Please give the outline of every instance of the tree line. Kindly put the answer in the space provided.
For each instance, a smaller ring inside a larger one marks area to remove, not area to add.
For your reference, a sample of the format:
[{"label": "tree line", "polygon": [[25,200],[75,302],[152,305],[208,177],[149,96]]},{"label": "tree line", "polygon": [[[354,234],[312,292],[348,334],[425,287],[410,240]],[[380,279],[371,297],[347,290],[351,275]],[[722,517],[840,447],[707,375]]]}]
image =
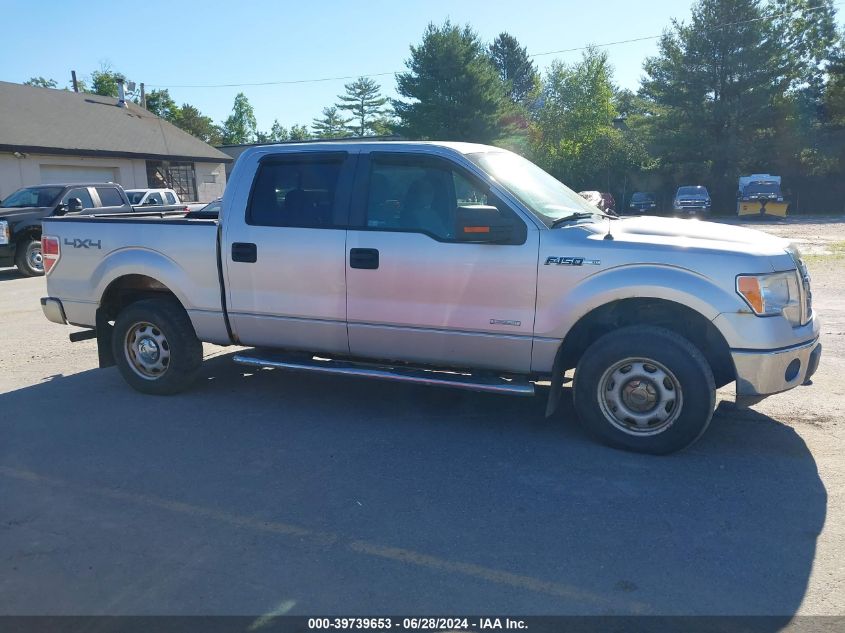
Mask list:
[{"label": "tree line", "polygon": [[[635,190],[655,191],[665,199],[681,184],[704,184],[710,189],[716,209],[732,209],[738,175],[765,172],[780,175],[795,208],[810,210],[843,210],[845,189],[845,32],[838,30],[834,0],[697,0],[689,22],[672,21],[664,30],[655,55],[644,60],[642,81],[636,91],[619,88],[605,50],[588,47],[577,62],[553,61],[541,75],[527,50],[511,35],[503,32],[487,45],[469,25],[429,24],[420,42],[411,46],[405,71],[396,76],[397,99],[385,99],[377,82],[364,76],[344,86],[344,92],[309,125],[282,126],[277,119],[266,133],[258,130],[253,109],[244,93],[237,94],[230,117],[217,124],[187,103],[178,107],[165,88],[147,94],[147,109],[211,144],[261,142],[394,134],[407,138],[482,142],[502,146],[527,156],[573,188],[611,191],[619,201]],[[92,92],[116,95],[116,73],[103,68],[91,75]]]}]

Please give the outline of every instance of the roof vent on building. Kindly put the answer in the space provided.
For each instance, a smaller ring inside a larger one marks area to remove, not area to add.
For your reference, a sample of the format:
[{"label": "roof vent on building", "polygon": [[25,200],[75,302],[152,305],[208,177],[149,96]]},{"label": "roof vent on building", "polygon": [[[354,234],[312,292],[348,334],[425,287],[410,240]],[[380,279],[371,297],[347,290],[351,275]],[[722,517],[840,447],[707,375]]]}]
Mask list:
[{"label": "roof vent on building", "polygon": [[125,93],[124,80],[120,78],[117,79],[118,91],[118,100],[117,107],[127,108],[125,97]]}]

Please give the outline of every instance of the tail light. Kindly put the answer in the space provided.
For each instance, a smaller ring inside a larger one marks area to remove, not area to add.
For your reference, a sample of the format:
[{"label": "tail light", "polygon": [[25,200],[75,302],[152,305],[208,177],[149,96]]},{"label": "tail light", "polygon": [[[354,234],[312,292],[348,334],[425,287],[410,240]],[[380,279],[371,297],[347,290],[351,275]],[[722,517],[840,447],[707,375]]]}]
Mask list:
[{"label": "tail light", "polygon": [[60,258],[60,242],[59,238],[51,236],[42,236],[41,240],[43,264],[45,274],[48,274]]}]

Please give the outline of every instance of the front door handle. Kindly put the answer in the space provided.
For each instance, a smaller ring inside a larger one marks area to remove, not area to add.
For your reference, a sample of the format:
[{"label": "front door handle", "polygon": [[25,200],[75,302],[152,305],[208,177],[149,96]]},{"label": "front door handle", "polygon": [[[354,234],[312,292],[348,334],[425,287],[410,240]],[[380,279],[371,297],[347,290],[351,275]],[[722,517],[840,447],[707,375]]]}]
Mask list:
[{"label": "front door handle", "polygon": [[350,251],[349,262],[351,268],[364,269],[379,269],[379,252],[377,249],[365,248],[352,248]]},{"label": "front door handle", "polygon": [[253,263],[257,263],[257,246],[253,243],[232,243],[231,254],[232,261],[236,262]]}]

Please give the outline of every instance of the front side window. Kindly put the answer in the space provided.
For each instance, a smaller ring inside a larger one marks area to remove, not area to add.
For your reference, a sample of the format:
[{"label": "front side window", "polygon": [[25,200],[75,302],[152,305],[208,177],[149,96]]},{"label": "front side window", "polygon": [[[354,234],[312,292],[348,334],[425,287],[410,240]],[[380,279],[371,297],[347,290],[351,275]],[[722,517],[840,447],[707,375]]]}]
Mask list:
[{"label": "front side window", "polygon": [[499,207],[499,214],[510,214],[501,204],[486,193],[485,188],[475,183],[459,172],[445,165],[411,157],[373,158],[371,169],[366,208],[366,224],[367,228],[419,232],[427,234],[441,241],[451,241],[456,239],[457,213],[458,207],[485,205]]},{"label": "front side window", "polygon": [[62,199],[62,204],[68,205],[70,199],[75,198],[79,199],[81,201],[83,209],[87,209],[94,208],[94,204],[87,188],[75,188],[68,191]]},{"label": "front side window", "polygon": [[101,201],[102,207],[111,207],[122,206],[124,203],[119,191],[113,187],[97,187],[96,189]]},{"label": "front side window", "polygon": [[260,164],[254,184],[247,215],[248,224],[263,226],[316,228],[331,228],[342,226],[344,222],[335,220],[335,196],[344,159],[325,159],[307,157],[300,160],[288,159]]},{"label": "front side window", "polygon": [[47,207],[52,206],[64,188],[61,187],[31,187],[18,190],[4,200],[1,206],[4,208]]},{"label": "front side window", "polygon": [[139,205],[144,197],[145,193],[144,191],[127,191],[127,196],[131,205]]}]

